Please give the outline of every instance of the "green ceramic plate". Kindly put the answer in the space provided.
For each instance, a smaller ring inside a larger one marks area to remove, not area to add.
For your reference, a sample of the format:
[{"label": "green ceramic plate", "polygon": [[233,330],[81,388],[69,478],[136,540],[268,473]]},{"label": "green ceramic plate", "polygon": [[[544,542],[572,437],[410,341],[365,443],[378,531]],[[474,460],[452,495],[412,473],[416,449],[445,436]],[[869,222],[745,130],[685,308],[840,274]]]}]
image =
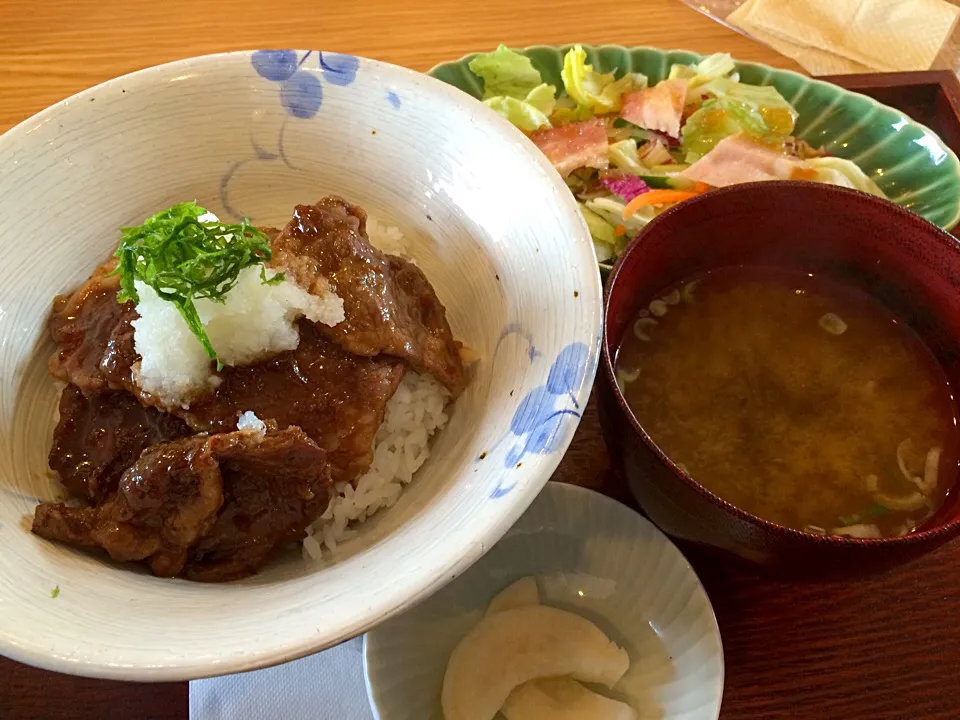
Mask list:
[{"label": "green ceramic plate", "polygon": [[[933,131],[913,121],[903,113],[863,95],[789,71],[776,69],[760,64],[737,62],[741,81],[752,85],[773,85],[799,112],[795,135],[815,147],[824,146],[831,154],[853,160],[876,182],[890,199],[949,231],[960,221],[960,161]],[[689,51],[663,51],[652,47],[584,46],[590,61],[599,72],[640,72],[648,76],[652,84],[664,78],[673,64],[694,64],[704,57]],[[482,95],[482,82],[469,70],[468,63],[476,55],[469,55],[459,60],[441,64],[430,70],[430,74],[478,98]],[[560,76],[564,54],[573,46],[535,46],[519,51],[530,57],[547,82],[562,87]]]}]

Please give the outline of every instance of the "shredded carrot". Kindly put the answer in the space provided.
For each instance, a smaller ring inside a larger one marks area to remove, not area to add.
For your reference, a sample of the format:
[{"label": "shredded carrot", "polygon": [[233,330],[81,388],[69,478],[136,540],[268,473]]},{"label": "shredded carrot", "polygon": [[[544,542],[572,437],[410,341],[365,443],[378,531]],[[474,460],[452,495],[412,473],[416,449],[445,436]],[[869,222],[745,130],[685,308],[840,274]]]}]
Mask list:
[{"label": "shredded carrot", "polygon": [[622,212],[623,219],[627,220],[641,208],[646,206],[680,202],[696,196],[702,193],[696,191],[652,190],[635,197],[628,203]]},{"label": "shredded carrot", "polygon": [[710,186],[703,182],[697,180],[692,191],[701,194],[706,192],[710,190]]},{"label": "shredded carrot", "polygon": [[614,237],[620,237],[626,234],[626,229],[624,225],[618,224],[614,229]]}]

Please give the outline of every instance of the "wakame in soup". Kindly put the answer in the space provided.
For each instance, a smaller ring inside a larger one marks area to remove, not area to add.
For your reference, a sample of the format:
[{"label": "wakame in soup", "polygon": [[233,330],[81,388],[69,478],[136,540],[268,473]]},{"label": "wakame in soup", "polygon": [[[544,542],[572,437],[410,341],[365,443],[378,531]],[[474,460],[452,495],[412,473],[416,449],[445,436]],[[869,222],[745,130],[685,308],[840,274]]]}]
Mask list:
[{"label": "wakame in soup", "polygon": [[957,478],[958,434],[955,403],[945,374],[920,338],[873,297],[820,276],[772,268],[740,266],[718,269],[683,281],[643,308],[619,348],[615,365],[618,383],[637,421],[664,453],[694,480],[733,505],[774,523],[815,533],[867,537],[899,536],[912,532],[941,506]]}]

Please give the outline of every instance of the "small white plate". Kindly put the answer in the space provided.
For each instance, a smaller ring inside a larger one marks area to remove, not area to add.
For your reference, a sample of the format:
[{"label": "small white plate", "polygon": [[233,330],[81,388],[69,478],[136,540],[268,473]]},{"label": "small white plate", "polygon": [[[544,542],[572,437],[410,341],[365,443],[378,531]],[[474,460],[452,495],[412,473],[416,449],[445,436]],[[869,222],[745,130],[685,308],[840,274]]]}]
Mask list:
[{"label": "small white plate", "polygon": [[412,610],[375,628],[364,637],[364,667],[370,704],[378,720],[442,720],[439,700],[447,659],[457,643],[479,619],[491,599],[513,581],[536,574],[542,603],[577,612],[595,623],[630,654],[631,668],[611,694],[637,708],[639,720],[717,720],[722,699],[724,666],[720,634],[711,605],[697,577],[678,549],[653,525],[631,509],[596,492],[550,482],[531,507],[503,539],[461,577]]}]

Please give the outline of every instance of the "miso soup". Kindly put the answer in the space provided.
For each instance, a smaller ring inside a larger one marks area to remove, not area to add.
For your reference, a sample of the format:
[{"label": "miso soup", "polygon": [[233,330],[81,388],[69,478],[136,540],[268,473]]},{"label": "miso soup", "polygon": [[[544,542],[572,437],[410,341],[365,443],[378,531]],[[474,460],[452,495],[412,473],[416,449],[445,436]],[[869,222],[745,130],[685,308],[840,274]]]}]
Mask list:
[{"label": "miso soup", "polygon": [[809,532],[862,537],[898,536],[912,532],[940,507],[957,480],[958,431],[956,405],[945,374],[920,338],[873,297],[823,277],[763,267],[728,267],[688,279],[649,303],[624,338],[616,359],[617,380],[636,418],[662,451],[699,483],[730,503],[769,521]]}]

